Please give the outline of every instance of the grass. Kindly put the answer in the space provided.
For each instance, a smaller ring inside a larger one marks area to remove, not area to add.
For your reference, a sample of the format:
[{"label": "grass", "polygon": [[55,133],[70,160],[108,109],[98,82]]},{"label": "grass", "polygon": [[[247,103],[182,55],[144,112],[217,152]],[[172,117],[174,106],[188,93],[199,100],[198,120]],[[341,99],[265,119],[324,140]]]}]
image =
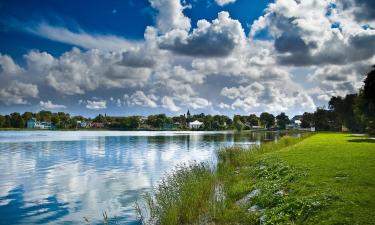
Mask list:
[{"label": "grass", "polygon": [[336,133],[321,133],[314,135],[306,135],[301,138],[283,137],[276,143],[267,143],[250,150],[238,147],[225,148],[218,151],[219,162],[216,170],[211,170],[209,166],[205,164],[181,167],[165,178],[156,189],[154,195],[148,195],[144,209],[140,214],[145,224],[277,224],[375,224],[375,145],[372,139]]},{"label": "grass", "polygon": [[307,171],[307,176],[292,185],[292,189],[297,190],[293,195],[300,196],[307,196],[317,193],[332,193],[339,197],[336,201],[330,201],[328,206],[316,216],[309,219],[310,224],[375,224],[375,145],[372,139],[352,136],[348,134],[328,134],[326,133],[313,136],[301,143],[272,154],[278,156],[288,164],[303,171]]}]

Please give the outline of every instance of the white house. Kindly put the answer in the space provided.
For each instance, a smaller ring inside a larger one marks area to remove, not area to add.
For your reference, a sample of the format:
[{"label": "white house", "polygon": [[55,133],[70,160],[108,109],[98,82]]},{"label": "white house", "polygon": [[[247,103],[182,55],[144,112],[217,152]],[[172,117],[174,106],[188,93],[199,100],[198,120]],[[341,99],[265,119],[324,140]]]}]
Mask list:
[{"label": "white house", "polygon": [[89,124],[85,121],[77,121],[77,126],[80,128],[86,128],[88,125]]},{"label": "white house", "polygon": [[295,120],[294,123],[297,128],[301,127],[302,122],[299,120]]},{"label": "white house", "polygon": [[201,122],[197,120],[193,122],[190,122],[189,124],[189,128],[192,129],[199,129],[202,125],[203,127],[203,122]]}]

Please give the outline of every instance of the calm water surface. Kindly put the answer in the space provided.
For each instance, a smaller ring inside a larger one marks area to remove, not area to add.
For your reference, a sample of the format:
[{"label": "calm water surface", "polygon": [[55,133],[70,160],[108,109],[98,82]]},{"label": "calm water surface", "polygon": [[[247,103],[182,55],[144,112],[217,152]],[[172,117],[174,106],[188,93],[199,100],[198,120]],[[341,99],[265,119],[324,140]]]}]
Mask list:
[{"label": "calm water surface", "polygon": [[223,132],[141,132],[81,131],[0,131],[0,224],[84,224],[83,216],[89,218],[92,224],[100,223],[102,211],[107,211],[111,218],[116,218],[119,224],[138,224],[134,210],[134,203],[141,195],[155,186],[160,178],[178,164],[207,161],[211,163],[216,163],[215,151],[222,146],[259,144],[265,140],[269,141],[276,140],[280,134],[268,133],[253,133],[239,134]]}]

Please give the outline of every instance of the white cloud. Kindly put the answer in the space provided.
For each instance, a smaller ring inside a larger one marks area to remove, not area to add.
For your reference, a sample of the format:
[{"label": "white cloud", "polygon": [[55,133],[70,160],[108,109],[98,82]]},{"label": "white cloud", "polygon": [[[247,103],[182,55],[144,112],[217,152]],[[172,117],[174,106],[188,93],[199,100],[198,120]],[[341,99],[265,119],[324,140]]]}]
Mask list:
[{"label": "white cloud", "polygon": [[206,20],[199,20],[197,23],[197,27],[190,33],[185,30],[175,29],[170,31],[159,38],[159,44],[160,48],[172,51],[177,54],[202,57],[219,57],[228,56],[236,47],[244,44],[245,38],[244,31],[239,21],[231,19],[228,12],[220,12],[217,19],[213,20],[211,23]]},{"label": "white cloud", "polygon": [[268,33],[274,38],[274,46],[278,53],[277,58],[280,63],[286,65],[304,66],[330,64],[345,64],[369,59],[375,54],[375,31],[371,29],[363,29],[363,24],[356,22],[352,11],[345,7],[341,6],[341,2],[337,1],[337,7],[332,7],[333,1],[326,0],[314,1],[277,0],[269,5],[266,11],[267,13],[254,22],[251,28],[250,36],[254,37],[260,30],[267,29]]},{"label": "white cloud", "polygon": [[158,10],[157,21],[157,27],[159,32],[165,33],[171,30],[176,29],[188,31],[191,28],[190,19],[183,14],[183,10],[189,6],[183,6],[179,0],[149,0],[152,7]]},{"label": "white cloud", "polygon": [[217,106],[221,109],[230,109],[230,105],[229,105],[225,103],[222,102]]},{"label": "white cloud", "polygon": [[97,50],[82,51],[74,47],[71,51],[65,53],[57,59],[47,53],[43,52],[32,51],[25,56],[28,66],[26,73],[39,77],[43,77],[46,83],[57,91],[65,95],[69,95],[84,94],[88,91],[95,90],[100,87],[105,88],[111,88],[115,87],[119,88],[126,87],[142,86],[147,80],[152,72],[150,68],[138,66],[134,67],[122,65],[120,63],[123,57],[121,53],[110,53]]},{"label": "white cloud", "polygon": [[64,109],[67,107],[64,105],[54,104],[49,100],[45,102],[44,101],[40,101],[40,107],[44,110],[51,110],[60,109]]},{"label": "white cloud", "polygon": [[[190,19],[183,14],[187,1],[171,0],[149,0],[152,6],[158,10],[155,27],[147,27],[144,34],[144,41],[134,43],[123,38],[109,35],[90,34],[80,29],[76,32],[62,27],[53,27],[44,23],[34,26],[25,26],[28,31],[49,39],[79,46],[89,50],[73,49],[57,57],[45,52],[34,50],[25,55],[26,66],[21,67],[9,56],[0,54],[0,73],[1,77],[0,90],[1,102],[8,104],[24,104],[38,96],[38,87],[43,89],[41,94],[57,92],[67,98],[76,95],[99,96],[101,100],[112,97],[111,106],[149,107],[154,108],[160,106],[175,112],[184,107],[212,112],[217,108],[229,113],[235,112],[288,111],[313,110],[316,104],[320,104],[331,96],[356,91],[362,84],[363,75],[370,65],[375,64],[375,30],[362,26],[375,27],[375,23],[370,10],[360,18],[358,13],[364,10],[364,6],[373,6],[372,2],[365,0],[345,0],[352,7],[344,6],[343,1],[319,0],[313,1],[277,0],[268,6],[264,14],[253,23],[247,38],[239,21],[232,19],[228,12],[220,12],[217,19],[210,21],[200,20],[192,30]],[[31,93],[23,93],[14,81],[30,86]],[[270,37],[266,40],[259,40],[257,36],[264,29]],[[126,94],[125,99],[118,99],[122,94]],[[303,73],[296,73],[299,69],[307,71]],[[96,99],[86,97],[92,101],[103,101]],[[234,1],[219,1],[223,4]],[[51,104],[57,99],[50,98]],[[331,2],[337,6],[332,8]],[[87,104],[87,100],[80,103]]]},{"label": "white cloud", "polygon": [[236,2],[236,0],[215,0],[216,3],[220,6],[224,6],[224,5]]},{"label": "white cloud", "polygon": [[156,102],[157,101],[157,97],[155,95],[149,94],[151,95],[147,95],[142,91],[136,91],[135,93],[130,96],[126,95],[125,94],[124,98],[130,106],[139,106],[146,107],[155,108],[158,106]]},{"label": "white cloud", "polygon": [[38,86],[33,84],[26,83],[20,82],[15,80],[15,81],[10,82],[12,83],[7,87],[2,89],[0,89],[0,101],[1,101],[6,104],[27,104],[27,98],[37,98],[39,93]]},{"label": "white cloud", "polygon": [[162,106],[167,109],[168,109],[173,112],[176,112],[181,110],[181,108],[177,106],[176,105],[173,99],[173,98],[166,96],[164,96],[161,101],[162,102]]},{"label": "white cloud", "polygon": [[112,35],[94,34],[90,34],[82,30],[81,28],[79,32],[74,32],[64,27],[56,27],[45,23],[41,23],[36,26],[30,26],[26,24],[21,24],[22,29],[33,34],[47,39],[77,46],[82,47],[86,49],[98,49],[112,51],[117,51],[120,49],[130,49],[136,47],[139,43],[132,41],[130,41],[120,37]]},{"label": "white cloud", "polygon": [[210,106],[211,106],[211,102],[204,98],[198,97],[190,97],[187,102],[186,102],[188,106],[194,109],[199,109],[206,108]]},{"label": "white cloud", "polygon": [[99,110],[108,108],[107,107],[107,102],[104,100],[87,100],[86,103],[86,108],[94,110]]},{"label": "white cloud", "polygon": [[10,56],[6,55],[4,55],[0,53],[0,76],[1,74],[8,75],[13,75],[21,73],[23,71],[22,68],[17,65]]}]

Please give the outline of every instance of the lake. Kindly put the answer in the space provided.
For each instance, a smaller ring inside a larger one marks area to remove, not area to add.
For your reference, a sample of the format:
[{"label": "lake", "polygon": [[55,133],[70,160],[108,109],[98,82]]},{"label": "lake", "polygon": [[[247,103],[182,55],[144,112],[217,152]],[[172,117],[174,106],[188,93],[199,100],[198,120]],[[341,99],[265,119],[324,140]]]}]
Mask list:
[{"label": "lake", "polygon": [[85,224],[83,217],[87,217],[92,225],[101,222],[103,210],[107,212],[110,218],[115,218],[118,224],[139,224],[134,209],[135,201],[157,184],[158,180],[177,165],[187,163],[208,161],[214,165],[216,161],[215,153],[220,147],[235,145],[258,145],[262,142],[276,140],[281,134],[268,132],[252,133],[212,132],[137,132],[103,131],[0,131],[0,224]]}]

